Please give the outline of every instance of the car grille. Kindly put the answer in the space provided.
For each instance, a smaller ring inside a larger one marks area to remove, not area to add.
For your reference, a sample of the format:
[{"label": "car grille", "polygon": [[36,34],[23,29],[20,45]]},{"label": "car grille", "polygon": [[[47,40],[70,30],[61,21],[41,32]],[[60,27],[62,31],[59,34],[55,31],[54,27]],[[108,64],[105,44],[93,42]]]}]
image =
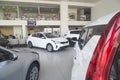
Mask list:
[{"label": "car grille", "polygon": [[64,44],[69,42],[67,41],[65,42],[61,42],[61,44]]}]

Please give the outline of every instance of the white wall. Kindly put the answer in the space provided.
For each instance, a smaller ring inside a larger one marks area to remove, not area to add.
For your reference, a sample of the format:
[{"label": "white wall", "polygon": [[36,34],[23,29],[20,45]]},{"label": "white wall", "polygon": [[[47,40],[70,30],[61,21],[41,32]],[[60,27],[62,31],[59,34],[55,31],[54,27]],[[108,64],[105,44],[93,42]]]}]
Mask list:
[{"label": "white wall", "polygon": [[92,15],[92,21],[97,19],[98,18],[113,12],[120,10],[120,0],[101,0],[100,2],[95,5],[97,6],[95,6],[91,9]]}]

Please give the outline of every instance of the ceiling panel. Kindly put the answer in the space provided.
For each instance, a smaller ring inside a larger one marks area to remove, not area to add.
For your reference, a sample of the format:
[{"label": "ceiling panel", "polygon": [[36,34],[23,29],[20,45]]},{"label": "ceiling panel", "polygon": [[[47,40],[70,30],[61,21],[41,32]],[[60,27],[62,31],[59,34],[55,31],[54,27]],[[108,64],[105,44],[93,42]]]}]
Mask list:
[{"label": "ceiling panel", "polygon": [[43,0],[46,1],[69,1],[80,2],[91,3],[95,3],[101,0]]},{"label": "ceiling panel", "polygon": [[95,3],[101,0],[68,0],[71,1],[82,2],[91,3]]}]

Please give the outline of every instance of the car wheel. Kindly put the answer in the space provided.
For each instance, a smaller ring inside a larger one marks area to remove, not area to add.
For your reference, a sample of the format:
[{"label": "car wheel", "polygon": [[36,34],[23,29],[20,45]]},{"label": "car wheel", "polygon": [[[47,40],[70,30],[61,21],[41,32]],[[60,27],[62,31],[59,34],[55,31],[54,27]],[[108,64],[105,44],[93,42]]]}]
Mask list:
[{"label": "car wheel", "polygon": [[39,76],[39,68],[38,64],[34,63],[29,67],[26,78],[26,80],[38,80]]},{"label": "car wheel", "polygon": [[52,52],[53,50],[53,46],[50,44],[48,44],[46,48],[48,50],[46,51]]},{"label": "car wheel", "polygon": [[30,48],[34,47],[33,46],[31,42],[28,42],[28,47]]}]

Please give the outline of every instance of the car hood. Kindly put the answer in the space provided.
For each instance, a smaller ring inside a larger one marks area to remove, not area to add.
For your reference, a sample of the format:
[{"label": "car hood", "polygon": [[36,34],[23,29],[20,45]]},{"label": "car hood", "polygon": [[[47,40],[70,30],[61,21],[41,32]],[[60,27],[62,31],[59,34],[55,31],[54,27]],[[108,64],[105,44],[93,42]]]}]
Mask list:
[{"label": "car hood", "polygon": [[31,60],[32,62],[32,58],[33,59],[37,60],[36,59],[38,60],[39,58],[39,54],[37,52],[28,50],[26,49],[12,49],[11,51],[16,54],[19,58],[24,59]]},{"label": "car hood", "polygon": [[51,40],[59,42],[64,42],[69,41],[67,39],[60,37],[58,38],[50,38]]}]

